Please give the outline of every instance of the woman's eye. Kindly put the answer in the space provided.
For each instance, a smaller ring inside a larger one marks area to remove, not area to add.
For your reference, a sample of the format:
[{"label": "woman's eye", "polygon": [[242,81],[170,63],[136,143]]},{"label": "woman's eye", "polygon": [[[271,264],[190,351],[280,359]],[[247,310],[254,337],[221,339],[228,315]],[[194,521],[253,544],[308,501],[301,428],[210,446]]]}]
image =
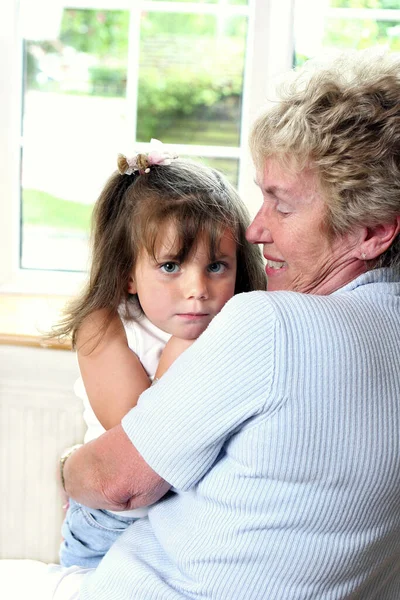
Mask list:
[{"label": "woman's eye", "polygon": [[161,265],[160,264],[160,269],[164,272],[169,274],[178,272],[179,268],[179,265],[176,263],[172,262],[168,262]]},{"label": "woman's eye", "polygon": [[277,205],[276,209],[278,210],[276,211],[283,215],[287,215],[291,212],[289,208],[283,205]]},{"label": "woman's eye", "polygon": [[226,267],[227,266],[220,262],[213,262],[215,263],[211,263],[208,267],[208,270],[212,273],[220,273],[224,271]]}]

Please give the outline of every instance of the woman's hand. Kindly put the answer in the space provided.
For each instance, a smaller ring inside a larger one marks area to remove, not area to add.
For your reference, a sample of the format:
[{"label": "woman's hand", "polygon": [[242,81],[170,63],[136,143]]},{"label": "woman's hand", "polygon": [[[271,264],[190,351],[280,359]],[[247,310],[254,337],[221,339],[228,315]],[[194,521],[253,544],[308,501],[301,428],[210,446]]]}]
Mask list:
[{"label": "woman's hand", "polygon": [[121,425],[117,425],[96,439],[86,444],[76,451],[65,461],[63,473],[66,493],[77,501],[90,507],[112,510],[124,510],[136,508],[153,504],[169,490],[170,485],[155,472],[145,461],[133,445],[123,429]]}]

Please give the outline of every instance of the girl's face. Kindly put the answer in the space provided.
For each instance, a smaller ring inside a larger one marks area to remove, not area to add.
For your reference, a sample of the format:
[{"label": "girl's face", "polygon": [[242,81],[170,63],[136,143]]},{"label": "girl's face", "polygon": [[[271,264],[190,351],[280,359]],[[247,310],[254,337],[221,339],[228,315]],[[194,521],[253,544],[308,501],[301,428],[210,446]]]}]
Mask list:
[{"label": "girl's face", "polygon": [[155,259],[144,250],[139,256],[131,276],[128,288],[129,293],[137,294],[143,311],[149,320],[160,329],[177,337],[188,340],[196,339],[206,328],[212,319],[234,294],[237,265],[237,246],[230,231],[226,230],[221,238],[215,260],[211,263],[208,240],[200,238],[193,252],[181,264],[176,258],[179,249],[174,224],[165,227],[163,238],[156,248]]}]

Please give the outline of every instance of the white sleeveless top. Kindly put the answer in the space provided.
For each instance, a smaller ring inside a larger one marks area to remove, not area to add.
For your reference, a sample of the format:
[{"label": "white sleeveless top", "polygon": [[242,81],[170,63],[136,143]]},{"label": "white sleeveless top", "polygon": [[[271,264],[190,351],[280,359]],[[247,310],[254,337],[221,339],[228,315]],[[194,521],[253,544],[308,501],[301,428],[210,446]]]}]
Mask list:
[{"label": "white sleeveless top", "polygon": [[[126,333],[129,348],[136,354],[150,379],[153,380],[159,361],[162,352],[167,342],[171,336],[157,327],[144,316],[136,320],[127,321],[123,319],[122,320]],[[98,437],[106,431],[97,418],[90,404],[81,376],[75,381],[74,392],[83,402],[84,409],[83,416],[87,429],[84,439],[84,444]],[[115,511],[118,515],[130,517],[139,517],[147,515],[147,508],[140,508],[126,511]]]}]

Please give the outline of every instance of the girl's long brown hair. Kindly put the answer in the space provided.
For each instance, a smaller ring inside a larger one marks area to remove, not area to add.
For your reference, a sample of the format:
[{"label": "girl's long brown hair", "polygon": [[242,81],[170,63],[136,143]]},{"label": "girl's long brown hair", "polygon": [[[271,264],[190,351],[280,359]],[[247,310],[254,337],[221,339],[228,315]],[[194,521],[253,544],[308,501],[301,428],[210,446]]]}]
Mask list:
[{"label": "girl's long brown hair", "polygon": [[92,255],[88,281],[81,294],[69,303],[59,324],[54,327],[51,337],[72,337],[72,343],[75,347],[77,332],[85,318],[96,310],[103,309],[108,317],[104,323],[104,332],[111,318],[122,308],[124,318],[132,318],[132,303],[140,315],[141,310],[137,296],[128,294],[128,283],[140,252],[144,250],[153,255],[164,225],[172,222],[176,228],[180,250],[177,256],[183,261],[194,249],[200,237],[206,235],[210,245],[210,258],[216,254],[221,236],[227,229],[231,231],[237,244],[237,273],[235,293],[266,289],[266,278],[260,249],[246,241],[245,232],[250,222],[249,212],[231,184],[218,171],[188,160],[176,160],[170,165],[153,165],[149,173],[126,175],[116,171],[107,182],[94,207],[92,219],[91,251]]}]

